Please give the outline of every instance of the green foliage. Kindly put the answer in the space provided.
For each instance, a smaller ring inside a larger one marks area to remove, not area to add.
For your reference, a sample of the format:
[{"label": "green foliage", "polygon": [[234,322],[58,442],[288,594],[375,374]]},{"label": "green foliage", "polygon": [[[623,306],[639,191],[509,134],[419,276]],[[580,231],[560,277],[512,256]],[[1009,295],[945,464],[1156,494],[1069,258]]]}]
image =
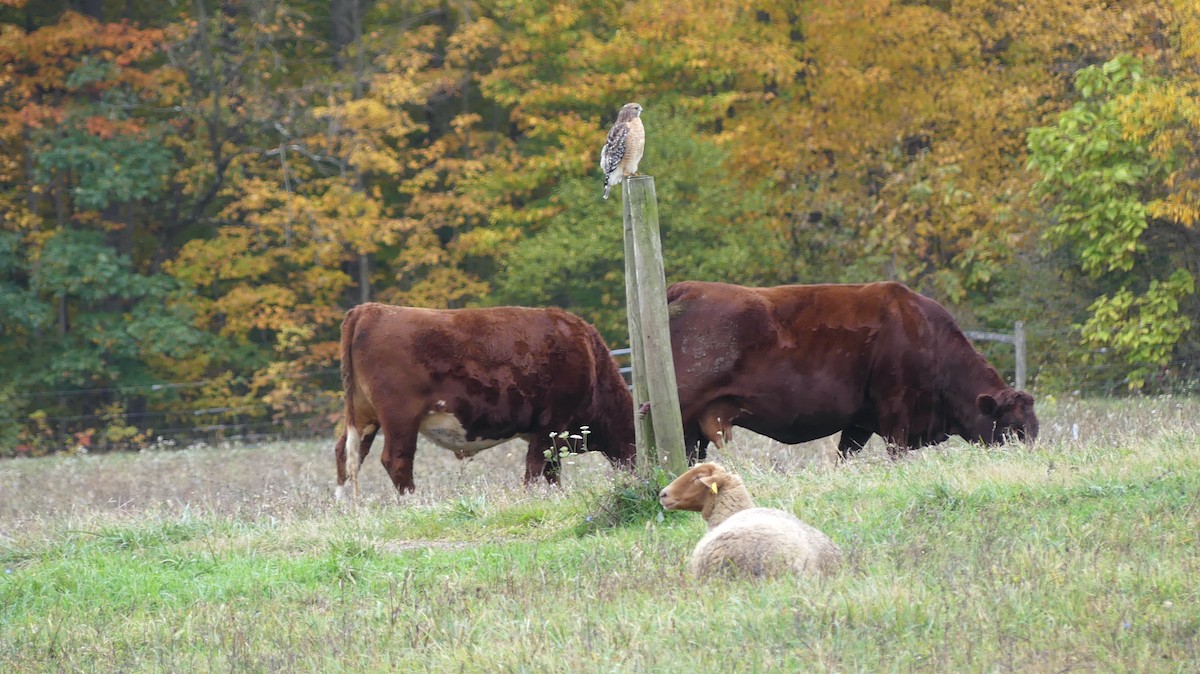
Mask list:
[{"label": "green foliage", "polygon": [[[51,313],[46,305],[37,297],[37,293],[25,285],[25,260],[19,249],[21,242],[20,236],[15,233],[0,231],[0,315],[4,316],[4,328],[0,333],[0,343],[10,344],[14,332],[31,333],[45,329],[51,321]],[[16,356],[15,352],[7,348],[0,351],[5,355],[0,357],[1,362],[5,356]]]},{"label": "green foliage", "polygon": [[1090,316],[1080,330],[1083,343],[1099,351],[1112,350],[1128,365],[1128,387],[1137,390],[1145,384],[1147,375],[1168,365],[1193,323],[1182,309],[1195,294],[1193,251],[1174,251],[1150,246],[1159,231],[1172,227],[1173,222],[1151,219],[1152,206],[1161,195],[1176,164],[1173,156],[1156,153],[1150,138],[1131,130],[1126,111],[1149,97],[1160,82],[1144,79],[1142,62],[1129,56],[1120,56],[1102,65],[1085,68],[1076,75],[1075,87],[1082,100],[1060,115],[1056,125],[1031,129],[1028,136],[1030,166],[1041,174],[1034,190],[1050,204],[1055,221],[1045,234],[1046,241],[1071,248],[1081,270],[1114,290],[1095,299],[1088,309]]},{"label": "green foliage", "polygon": [[[163,275],[146,276],[134,272],[128,257],[117,253],[104,242],[101,233],[75,230],[63,230],[47,241],[36,261],[30,260],[30,291],[45,299],[43,306],[49,309],[55,296],[68,304],[70,329],[59,333],[50,356],[50,372],[34,379],[42,386],[85,386],[119,381],[141,383],[149,373],[149,361],[159,357],[183,357],[207,342],[171,300],[175,284]],[[53,315],[41,317],[41,324],[53,323]],[[27,348],[44,347],[45,342],[27,343]]]},{"label": "green foliage", "polygon": [[1085,343],[1097,349],[1109,347],[1116,349],[1133,366],[1128,375],[1129,389],[1140,389],[1145,385],[1147,377],[1168,363],[1179,341],[1192,326],[1191,318],[1180,311],[1182,299],[1195,294],[1195,279],[1185,269],[1177,269],[1164,281],[1152,280],[1144,293],[1136,294],[1124,287],[1112,295],[1099,297],[1090,307],[1091,317],[1081,328],[1081,336]]},{"label": "green foliage", "polygon": [[671,482],[672,478],[661,466],[654,466],[649,477],[642,477],[627,473],[618,473],[610,486],[596,490],[589,495],[590,504],[587,508],[588,515],[575,528],[577,535],[599,534],[616,527],[645,524],[651,522],[663,523],[666,518],[679,519],[689,514],[681,512],[668,512],[663,509],[658,498],[661,491]]},{"label": "green foliage", "polygon": [[129,257],[118,254],[104,242],[101,232],[65,229],[58,232],[45,243],[30,276],[30,290],[44,296],[63,295],[87,305],[96,305],[109,298],[132,299],[154,294],[162,295],[164,279],[151,279],[131,273]]},{"label": "green foliage", "polygon": [[49,185],[61,171],[72,175],[76,183],[71,195],[80,210],[99,210],[112,204],[143,200],[154,201],[160,198],[174,169],[171,152],[152,134],[117,134],[110,137],[99,136],[82,129],[81,120],[73,119],[57,129],[36,134],[35,139],[37,161],[34,177],[40,184]]},{"label": "green foliage", "polygon": [[[15,448],[20,440],[20,426],[9,421],[18,418],[24,412],[25,402],[17,394],[16,384],[12,382],[0,383],[0,420],[5,420],[0,422],[0,448]],[[0,449],[0,458],[5,458],[16,453],[15,449],[6,451]]]},{"label": "green foliage", "polygon": [[1057,125],[1031,129],[1029,133],[1030,164],[1042,177],[1035,186],[1036,193],[1050,199],[1056,222],[1045,235],[1053,243],[1075,247],[1081,268],[1094,277],[1107,272],[1132,270],[1138,254],[1146,251],[1142,236],[1147,227],[1147,211],[1143,196],[1145,183],[1162,179],[1164,167],[1152,159],[1144,144],[1128,140],[1118,116],[1120,97],[1133,94],[1142,76],[1141,62],[1129,57],[1120,57],[1103,65],[1085,68],[1076,75],[1075,87],[1083,99],[1059,116]]},{"label": "green foliage", "polygon": [[22,282],[0,284],[0,303],[13,311],[0,336],[7,384],[20,384],[21,396],[12,396],[0,409],[3,418],[14,419],[36,412],[77,417],[67,428],[76,437],[55,440],[45,437],[52,427],[63,436],[64,426],[35,423],[17,433],[16,441],[0,444],[0,457],[35,447],[40,452],[74,447],[81,437],[89,445],[98,424],[112,427],[94,438],[107,446],[131,446],[131,440],[147,437],[125,421],[125,413],[104,412],[105,401],[85,398],[90,406],[71,414],[70,400],[37,395],[37,391],[147,385],[163,380],[165,363],[202,353],[213,346],[213,339],[197,328],[184,307],[178,303],[177,286],[168,276],[136,274],[128,256],[117,253],[99,232],[64,228],[51,236],[39,249],[10,247],[16,236],[0,234],[0,260],[9,270],[8,277]]},{"label": "green foliage", "polygon": [[[655,143],[649,144],[641,166],[655,179],[667,282],[686,279],[722,280],[752,284],[777,282],[778,246],[759,215],[766,200],[761,190],[739,188],[731,179],[725,166],[726,154],[717,146],[697,139],[693,124],[687,118],[648,113],[643,116]],[[623,223],[620,196],[606,201],[600,199],[601,181],[598,172],[585,178],[568,178],[560,184],[551,200],[560,211],[508,255],[488,303],[562,307],[588,317],[613,344],[626,342]]]}]

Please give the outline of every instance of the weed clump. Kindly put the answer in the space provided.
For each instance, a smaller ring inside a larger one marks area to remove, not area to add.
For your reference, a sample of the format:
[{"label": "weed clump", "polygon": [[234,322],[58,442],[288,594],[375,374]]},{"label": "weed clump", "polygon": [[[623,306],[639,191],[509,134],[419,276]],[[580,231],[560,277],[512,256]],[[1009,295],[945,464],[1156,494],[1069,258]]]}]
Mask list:
[{"label": "weed clump", "polygon": [[665,518],[677,518],[681,513],[666,513],[658,501],[659,492],[674,478],[660,467],[656,467],[648,478],[621,471],[614,478],[613,482],[606,488],[598,488],[587,495],[587,515],[576,527],[576,534],[581,537],[607,529],[645,523],[651,521],[663,522]]}]

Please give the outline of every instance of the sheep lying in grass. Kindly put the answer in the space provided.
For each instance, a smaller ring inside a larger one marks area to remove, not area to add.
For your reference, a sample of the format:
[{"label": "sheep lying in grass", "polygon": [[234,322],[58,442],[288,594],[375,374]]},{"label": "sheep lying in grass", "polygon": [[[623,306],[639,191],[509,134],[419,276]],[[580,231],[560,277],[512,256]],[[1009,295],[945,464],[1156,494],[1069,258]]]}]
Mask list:
[{"label": "sheep lying in grass", "polygon": [[838,546],[823,533],[788,513],[780,510],[756,507],[740,477],[713,463],[701,463],[691,468],[660,492],[659,501],[666,510],[699,511],[707,524],[708,531],[695,547],[689,566],[691,573],[698,578],[729,572],[760,577],[786,573],[825,574],[834,572],[840,564],[841,552]]}]

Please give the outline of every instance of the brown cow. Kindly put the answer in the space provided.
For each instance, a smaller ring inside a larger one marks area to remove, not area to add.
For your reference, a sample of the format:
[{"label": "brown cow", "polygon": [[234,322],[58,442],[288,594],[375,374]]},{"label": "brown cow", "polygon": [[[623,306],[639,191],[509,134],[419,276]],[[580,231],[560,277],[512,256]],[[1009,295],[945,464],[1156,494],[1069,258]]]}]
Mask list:
[{"label": "brown cow", "polygon": [[602,451],[613,464],[631,465],[635,455],[632,398],[607,346],[595,328],[577,316],[561,310],[511,307],[451,310],[436,310],[367,303],[351,309],[341,324],[341,364],[346,407],[346,431],[335,444],[338,498],[344,497],[347,478],[357,487],[357,473],[379,429],[385,437],[381,460],[398,491],[413,491],[413,462],[419,433],[462,458],[518,436],[528,441],[525,478],[527,483],[542,475],[556,484],[560,467],[555,451],[548,460],[545,452],[566,443],[550,440],[550,432],[589,430],[586,449]]},{"label": "brown cow", "polygon": [[754,289],[730,284],[689,281],[673,284],[668,291],[672,347],[689,460],[704,459],[709,440],[721,448],[735,424],[791,445],[842,432],[838,447],[841,458],[861,449],[874,432],[884,437],[894,457],[896,448],[913,448],[941,442],[952,434],[989,444],[1001,442],[1006,434],[1033,441],[1039,429],[1032,396],[1007,386],[996,371],[970,343],[948,312],[940,304],[892,281],[860,285],[797,285]]}]

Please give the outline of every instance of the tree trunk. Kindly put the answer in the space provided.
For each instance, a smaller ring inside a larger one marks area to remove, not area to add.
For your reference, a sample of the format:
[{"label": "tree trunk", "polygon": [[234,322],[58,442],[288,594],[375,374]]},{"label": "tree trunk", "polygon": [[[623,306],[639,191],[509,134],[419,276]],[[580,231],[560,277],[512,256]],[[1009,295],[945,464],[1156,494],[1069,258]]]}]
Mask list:
[{"label": "tree trunk", "polygon": [[65,292],[59,292],[57,296],[57,327],[59,337],[64,337],[69,331],[69,323],[67,298]]},{"label": "tree trunk", "polygon": [[331,33],[330,37],[333,50],[333,57],[335,69],[342,70],[350,65],[342,52],[345,47],[358,41],[362,34],[363,16],[371,0],[330,0]]},{"label": "tree trunk", "polygon": [[[363,15],[371,0],[330,0],[331,32],[331,41],[333,48],[333,63],[337,71],[348,71],[351,78],[351,93],[354,100],[364,97],[368,65],[366,53],[361,44]],[[371,300],[370,273],[370,254],[358,252],[356,274],[358,289],[357,303],[365,303]],[[364,179],[357,169],[350,168],[355,190],[360,192],[364,190]],[[345,48],[355,44],[359,45],[351,59],[346,56]],[[337,131],[331,129],[331,135],[336,135]]]},{"label": "tree trunk", "polygon": [[370,256],[366,254],[359,254],[358,259],[358,271],[359,303],[365,303],[371,301],[370,274]]}]

